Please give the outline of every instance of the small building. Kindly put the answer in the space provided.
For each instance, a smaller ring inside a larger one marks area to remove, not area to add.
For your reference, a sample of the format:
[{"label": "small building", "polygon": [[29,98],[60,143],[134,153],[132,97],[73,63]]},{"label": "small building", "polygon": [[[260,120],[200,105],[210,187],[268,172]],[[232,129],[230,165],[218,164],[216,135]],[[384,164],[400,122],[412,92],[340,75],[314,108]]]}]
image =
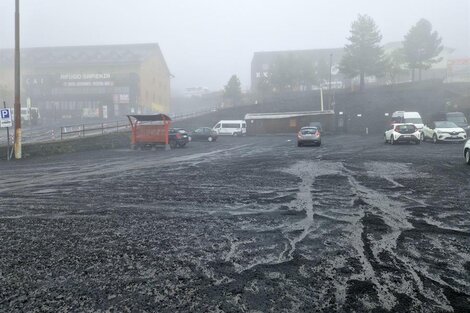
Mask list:
[{"label": "small building", "polygon": [[335,114],[333,110],[327,110],[323,111],[290,112],[274,113],[249,113],[245,115],[245,119],[247,126],[247,135],[267,134],[284,133],[296,133],[303,127],[308,126],[312,123],[321,123],[323,131],[329,132],[334,130],[335,123],[334,122]]},{"label": "small building", "polygon": [[[157,112],[170,113],[170,73],[158,43],[149,44],[114,45],[26,48],[21,50],[21,65],[22,99],[25,104],[28,98],[32,106],[38,107],[43,118],[59,119],[108,118],[124,117],[128,114],[149,113]],[[0,50],[0,84],[13,91],[14,84],[14,51],[10,49]]]}]

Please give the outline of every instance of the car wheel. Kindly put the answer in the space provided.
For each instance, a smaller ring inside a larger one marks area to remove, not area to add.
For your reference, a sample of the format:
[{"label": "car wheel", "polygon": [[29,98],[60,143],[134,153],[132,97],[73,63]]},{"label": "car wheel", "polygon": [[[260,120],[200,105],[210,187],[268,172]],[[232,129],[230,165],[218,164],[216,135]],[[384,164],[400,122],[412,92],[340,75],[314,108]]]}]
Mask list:
[{"label": "car wheel", "polygon": [[395,141],[393,135],[391,135],[390,140],[390,144],[393,145],[395,144]]},{"label": "car wheel", "polygon": [[213,137],[208,137],[208,141],[211,142],[213,141]]},{"label": "car wheel", "polygon": [[384,135],[384,143],[387,144],[388,142],[386,135],[385,133]]},{"label": "car wheel", "polygon": [[468,165],[470,165],[470,149],[467,149],[465,152],[465,160]]},{"label": "car wheel", "polygon": [[418,146],[421,142],[421,140],[416,140],[415,142]]},{"label": "car wheel", "polygon": [[298,147],[301,147],[302,145],[299,141],[297,144]]},{"label": "car wheel", "polygon": [[318,142],[317,146],[321,146],[321,142]]},{"label": "car wheel", "polygon": [[232,135],[235,137],[239,136],[238,135],[238,133],[234,132]]},{"label": "car wheel", "polygon": [[434,134],[432,140],[433,138],[433,143],[436,144],[439,142],[439,141],[436,134]]},{"label": "car wheel", "polygon": [[424,142],[426,138],[425,137],[423,131],[420,135],[420,140]]}]

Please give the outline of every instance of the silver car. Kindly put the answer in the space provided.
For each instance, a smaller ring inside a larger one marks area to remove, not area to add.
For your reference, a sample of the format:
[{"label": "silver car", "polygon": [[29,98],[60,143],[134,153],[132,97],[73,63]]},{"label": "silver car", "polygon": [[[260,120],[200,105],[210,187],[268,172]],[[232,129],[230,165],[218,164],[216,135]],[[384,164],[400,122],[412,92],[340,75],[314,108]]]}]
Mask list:
[{"label": "silver car", "polygon": [[297,146],[300,147],[304,145],[315,145],[320,146],[321,144],[321,135],[320,130],[316,127],[305,127],[301,128],[297,135]]}]

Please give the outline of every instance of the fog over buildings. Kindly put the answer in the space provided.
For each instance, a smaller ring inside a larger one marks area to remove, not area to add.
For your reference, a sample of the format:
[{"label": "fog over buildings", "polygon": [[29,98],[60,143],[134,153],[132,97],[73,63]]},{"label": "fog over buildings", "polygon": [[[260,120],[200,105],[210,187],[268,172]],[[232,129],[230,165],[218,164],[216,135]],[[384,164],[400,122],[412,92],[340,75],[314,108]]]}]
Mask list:
[{"label": "fog over buildings", "polygon": [[[380,1],[364,0],[352,1],[346,0],[320,1],[300,0],[287,1],[273,0],[226,0],[222,1],[206,0],[155,1],[151,0],[83,0],[79,1],[49,0],[21,0],[21,43],[23,47],[91,45],[145,43],[158,43],[173,75],[172,84],[173,93],[177,93],[189,87],[203,86],[213,90],[221,89],[233,73],[239,75],[243,88],[250,88],[250,63],[254,52],[259,51],[335,48],[343,47],[349,34],[350,26],[359,13],[370,15],[378,25],[383,35],[383,44],[395,41],[401,41],[412,25],[422,18],[428,19],[443,38],[443,45],[456,49],[455,57],[470,57],[470,2],[465,0],[393,0]],[[2,0],[0,4],[0,48],[12,48],[14,44],[14,0]]]}]

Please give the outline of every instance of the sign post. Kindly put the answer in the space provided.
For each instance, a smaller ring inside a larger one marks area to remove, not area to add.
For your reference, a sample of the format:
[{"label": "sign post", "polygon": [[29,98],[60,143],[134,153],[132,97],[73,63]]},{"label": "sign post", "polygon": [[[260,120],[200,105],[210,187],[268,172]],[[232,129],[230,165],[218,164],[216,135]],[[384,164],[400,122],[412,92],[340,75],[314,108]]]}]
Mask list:
[{"label": "sign post", "polygon": [[7,159],[9,162],[10,158],[10,142],[9,127],[12,127],[11,109],[7,108],[6,109],[6,104],[4,100],[4,109],[0,109],[0,127],[3,128],[7,127]]}]

